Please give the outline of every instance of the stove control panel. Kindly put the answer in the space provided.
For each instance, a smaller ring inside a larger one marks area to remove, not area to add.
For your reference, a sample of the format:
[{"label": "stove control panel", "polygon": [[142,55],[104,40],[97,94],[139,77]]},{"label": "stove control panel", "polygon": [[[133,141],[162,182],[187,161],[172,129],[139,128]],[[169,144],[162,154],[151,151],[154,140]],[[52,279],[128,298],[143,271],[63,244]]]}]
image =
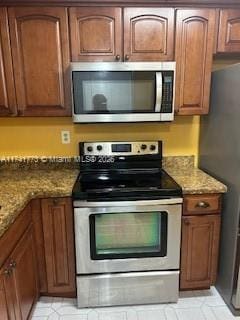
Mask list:
[{"label": "stove control panel", "polygon": [[143,141],[139,142],[83,142],[83,155],[91,155],[114,156],[123,156],[144,155],[150,155],[159,154],[161,151],[159,147],[159,141]]}]

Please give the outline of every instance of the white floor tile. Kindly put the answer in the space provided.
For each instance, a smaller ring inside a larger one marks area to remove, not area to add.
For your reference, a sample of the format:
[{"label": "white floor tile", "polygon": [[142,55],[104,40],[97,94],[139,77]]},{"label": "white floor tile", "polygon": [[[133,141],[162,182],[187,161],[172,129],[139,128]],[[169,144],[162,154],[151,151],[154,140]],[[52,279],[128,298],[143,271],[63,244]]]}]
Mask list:
[{"label": "white floor tile", "polygon": [[148,319],[155,320],[163,320],[167,319],[165,317],[164,310],[143,310],[141,311],[137,311],[137,319],[140,320],[144,320]]},{"label": "white floor tile", "polygon": [[187,309],[176,309],[176,313],[179,320],[206,320],[206,319],[200,308],[189,308]]},{"label": "white floor tile", "polygon": [[78,309],[77,306],[76,299],[61,298],[43,297],[40,298],[33,313],[32,320],[240,320],[240,317],[234,317],[229,310],[221,297],[215,288],[213,287],[209,290],[188,291],[180,293],[180,297],[177,303],[161,304],[126,306],[107,307],[101,308],[90,308]]},{"label": "white floor tile", "polygon": [[54,310],[51,308],[38,308],[36,307],[33,313],[33,317],[48,316],[52,313],[53,313]]},{"label": "white floor tile", "polygon": [[212,312],[212,308],[206,305],[203,305],[201,309],[203,314],[204,314],[205,318],[205,319],[210,320],[217,320],[217,319],[213,311]]},{"label": "white floor tile", "polygon": [[87,316],[87,320],[98,320],[98,314],[95,310],[91,310],[88,314]]},{"label": "white floor tile", "polygon": [[174,309],[170,307],[166,307],[164,310],[164,312],[166,320],[178,320],[177,317],[176,313]]},{"label": "white floor tile", "polygon": [[98,319],[101,320],[127,320],[126,312],[101,312],[100,314],[99,312]]},{"label": "white floor tile", "polygon": [[61,306],[61,307],[57,309],[57,313],[60,315],[84,315],[89,313],[90,311],[90,309],[79,309],[75,307],[77,306],[69,305],[67,306]]},{"label": "white floor tile", "polygon": [[234,320],[235,318],[230,311],[226,306],[220,306],[218,307],[212,307],[212,310],[215,315],[217,320]]}]

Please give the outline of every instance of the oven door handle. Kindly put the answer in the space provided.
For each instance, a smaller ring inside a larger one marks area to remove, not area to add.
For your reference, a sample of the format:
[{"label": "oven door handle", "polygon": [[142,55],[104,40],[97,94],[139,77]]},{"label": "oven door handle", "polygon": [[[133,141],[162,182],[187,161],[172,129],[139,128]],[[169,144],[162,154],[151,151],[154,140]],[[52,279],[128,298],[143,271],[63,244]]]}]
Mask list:
[{"label": "oven door handle", "polygon": [[162,72],[156,72],[156,96],[155,111],[156,113],[160,113],[161,109],[162,101],[163,85]]}]

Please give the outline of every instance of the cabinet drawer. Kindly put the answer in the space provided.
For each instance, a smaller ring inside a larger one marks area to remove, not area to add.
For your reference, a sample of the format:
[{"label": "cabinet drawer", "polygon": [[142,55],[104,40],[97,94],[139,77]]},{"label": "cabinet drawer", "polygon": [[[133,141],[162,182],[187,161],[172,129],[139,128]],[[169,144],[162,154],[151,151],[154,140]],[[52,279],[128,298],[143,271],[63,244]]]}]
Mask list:
[{"label": "cabinet drawer", "polygon": [[184,199],[184,206],[183,215],[206,214],[211,213],[219,213],[221,208],[221,195],[219,194],[217,194],[212,195],[193,195],[185,196]]}]

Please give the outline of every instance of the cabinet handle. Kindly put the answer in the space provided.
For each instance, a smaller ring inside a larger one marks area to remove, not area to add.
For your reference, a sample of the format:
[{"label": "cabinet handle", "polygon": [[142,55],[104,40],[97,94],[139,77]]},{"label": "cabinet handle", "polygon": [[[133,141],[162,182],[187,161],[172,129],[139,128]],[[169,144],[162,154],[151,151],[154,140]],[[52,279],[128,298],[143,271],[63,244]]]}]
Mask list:
[{"label": "cabinet handle", "polygon": [[11,261],[9,265],[9,268],[12,269],[16,268],[16,262],[15,261]]},{"label": "cabinet handle", "polygon": [[203,201],[199,201],[196,205],[195,207],[198,208],[206,208],[210,207],[210,204],[207,202]]},{"label": "cabinet handle", "polygon": [[190,224],[190,223],[189,219],[185,218],[186,219],[183,219],[184,224],[187,226],[191,225]]},{"label": "cabinet handle", "polygon": [[128,61],[130,57],[128,56],[130,55],[125,55],[125,61]]},{"label": "cabinet handle", "polygon": [[120,55],[116,55],[115,59],[117,60],[115,61],[119,61],[120,59]]}]

